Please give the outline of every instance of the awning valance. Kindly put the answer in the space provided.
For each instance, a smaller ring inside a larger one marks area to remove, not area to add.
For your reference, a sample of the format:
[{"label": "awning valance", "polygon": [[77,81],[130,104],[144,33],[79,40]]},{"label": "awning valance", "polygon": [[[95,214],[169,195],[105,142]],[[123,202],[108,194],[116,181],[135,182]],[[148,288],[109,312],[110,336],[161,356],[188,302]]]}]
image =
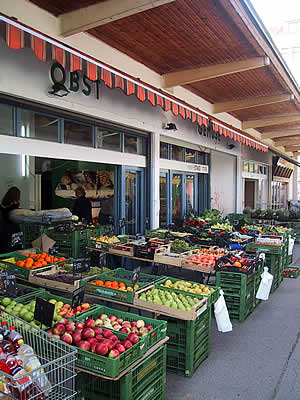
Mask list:
[{"label": "awning valance", "polygon": [[159,105],[165,111],[170,111],[176,116],[180,116],[185,119],[189,119],[199,125],[211,126],[214,131],[225,137],[233,140],[245,145],[264,152],[268,151],[268,146],[251,137],[245,133],[231,126],[227,125],[190,105],[160,90],[99,61],[70,47],[14,20],[0,14],[0,38],[4,39],[7,45],[12,49],[31,48],[38,59],[44,62],[49,61],[56,61],[71,72],[78,70],[83,71],[91,81],[101,80],[110,88],[119,88],[127,95],[135,95],[141,102],[148,101],[154,106]]}]

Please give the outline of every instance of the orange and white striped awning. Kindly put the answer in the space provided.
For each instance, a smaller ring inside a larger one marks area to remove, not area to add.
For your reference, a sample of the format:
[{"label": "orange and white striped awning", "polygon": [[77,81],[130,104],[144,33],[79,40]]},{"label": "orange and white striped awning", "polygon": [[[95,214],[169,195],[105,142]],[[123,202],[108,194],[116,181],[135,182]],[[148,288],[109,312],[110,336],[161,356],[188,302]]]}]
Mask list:
[{"label": "orange and white striped awning", "polygon": [[196,122],[200,126],[206,126],[210,125],[214,131],[227,138],[253,148],[264,152],[268,152],[268,146],[253,138],[247,134],[212,117],[198,109],[160,90],[95,59],[43,34],[12,19],[0,14],[0,38],[6,42],[7,46],[13,49],[31,48],[38,59],[44,62],[49,61],[56,61],[71,72],[81,70],[91,81],[101,80],[110,88],[119,88],[127,95],[135,95],[141,102],[149,101],[152,106],[159,106],[165,111],[170,111],[176,116]]}]

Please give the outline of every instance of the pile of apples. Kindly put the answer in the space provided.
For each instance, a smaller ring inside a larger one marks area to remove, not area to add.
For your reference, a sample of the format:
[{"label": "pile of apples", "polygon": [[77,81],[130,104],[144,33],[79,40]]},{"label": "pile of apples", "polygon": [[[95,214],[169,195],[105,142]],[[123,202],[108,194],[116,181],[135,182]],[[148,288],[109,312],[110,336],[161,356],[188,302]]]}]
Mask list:
[{"label": "pile of apples", "polygon": [[135,333],[139,336],[143,337],[147,335],[150,331],[154,330],[152,326],[146,326],[144,321],[140,320],[129,322],[130,321],[125,321],[121,318],[119,318],[114,315],[109,316],[105,314],[101,314],[99,318],[96,319],[96,325],[111,329],[125,333]]},{"label": "pile of apples", "polygon": [[194,251],[191,256],[188,256],[185,260],[186,264],[195,264],[204,267],[210,266],[214,267],[216,263],[217,259],[218,260],[225,254],[224,251],[214,250],[207,251],[209,250],[204,251],[201,249],[202,250]]},{"label": "pile of apples", "polygon": [[140,340],[138,334],[133,332],[129,333],[125,340],[121,341],[113,332],[108,329],[103,329],[97,325],[97,320],[89,318],[84,322],[77,322],[69,321],[64,318],[57,323],[47,332],[57,338],[59,338],[68,344],[74,345],[82,350],[90,351],[98,355],[105,356],[111,358],[115,358],[130,348]]}]

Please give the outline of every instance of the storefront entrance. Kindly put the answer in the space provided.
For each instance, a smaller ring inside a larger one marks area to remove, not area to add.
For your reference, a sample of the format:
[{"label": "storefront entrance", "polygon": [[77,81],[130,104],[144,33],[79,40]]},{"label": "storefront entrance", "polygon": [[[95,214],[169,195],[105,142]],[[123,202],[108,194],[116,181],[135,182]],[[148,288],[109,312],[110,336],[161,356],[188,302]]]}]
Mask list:
[{"label": "storefront entrance", "polygon": [[244,201],[245,207],[250,207],[248,208],[254,209],[255,207],[255,181],[253,180],[245,179],[245,184]]}]

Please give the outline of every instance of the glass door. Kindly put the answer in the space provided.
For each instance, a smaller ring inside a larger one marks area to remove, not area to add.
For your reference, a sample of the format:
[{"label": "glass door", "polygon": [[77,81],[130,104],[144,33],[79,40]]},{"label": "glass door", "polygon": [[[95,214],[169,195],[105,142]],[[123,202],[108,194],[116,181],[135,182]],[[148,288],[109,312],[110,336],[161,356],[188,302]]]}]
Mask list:
[{"label": "glass door", "polygon": [[143,168],[136,168],[120,167],[120,194],[119,198],[120,204],[120,215],[118,231],[121,233],[132,235],[137,234],[143,234],[145,229],[145,211],[146,207],[145,200],[145,172]]},{"label": "glass door", "polygon": [[168,218],[167,214],[168,204],[168,198],[167,193],[168,195],[167,184],[167,174],[165,173],[161,173],[160,176],[160,205],[159,220],[159,224],[160,226],[164,226],[168,224]]},{"label": "glass door", "polygon": [[172,223],[177,224],[175,225],[180,225],[182,221],[183,215],[183,174],[174,173],[172,176],[172,195],[171,199],[172,203]]},{"label": "glass door", "polygon": [[195,177],[196,179],[195,175],[186,175],[185,178],[185,187],[186,197],[185,214],[188,214],[194,212],[195,208]]}]

